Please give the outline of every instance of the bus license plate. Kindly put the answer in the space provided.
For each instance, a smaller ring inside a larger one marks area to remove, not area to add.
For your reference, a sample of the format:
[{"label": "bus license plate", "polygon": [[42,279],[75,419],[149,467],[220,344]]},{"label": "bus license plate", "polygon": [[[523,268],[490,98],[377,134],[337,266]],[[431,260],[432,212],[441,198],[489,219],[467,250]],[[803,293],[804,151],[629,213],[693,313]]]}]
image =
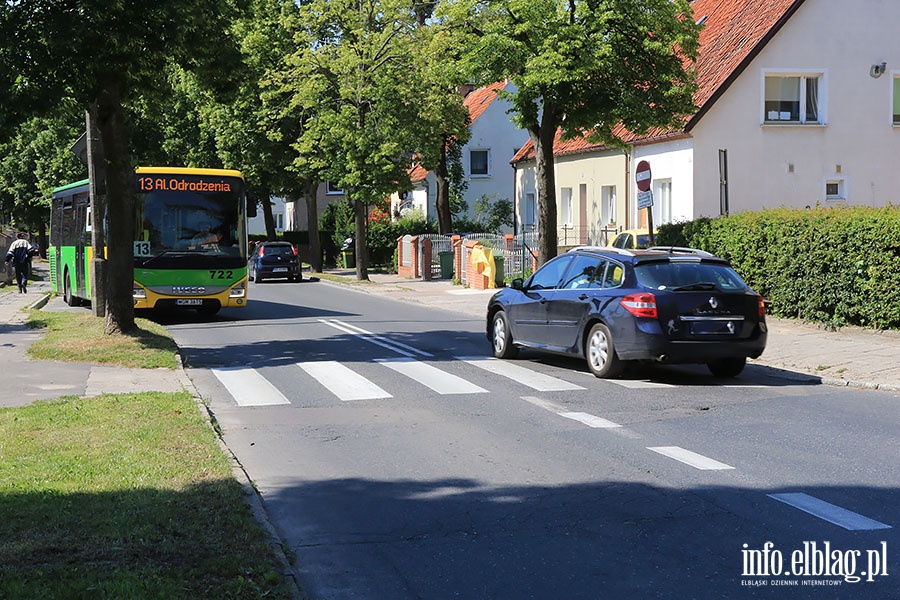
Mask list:
[{"label": "bus license plate", "polygon": [[176,299],[176,306],[199,306],[203,304],[203,300],[195,298],[191,298],[187,299]]}]

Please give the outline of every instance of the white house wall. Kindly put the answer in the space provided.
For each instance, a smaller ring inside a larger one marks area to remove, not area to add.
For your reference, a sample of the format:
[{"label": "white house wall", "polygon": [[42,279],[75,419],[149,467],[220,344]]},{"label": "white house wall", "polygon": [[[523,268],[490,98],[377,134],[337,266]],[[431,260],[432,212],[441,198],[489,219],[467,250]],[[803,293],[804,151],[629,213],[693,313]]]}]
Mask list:
[{"label": "white house wall", "polygon": [[[554,171],[556,183],[557,211],[559,230],[557,234],[560,244],[605,244],[610,231],[626,229],[626,195],[626,155],[618,149],[557,157],[554,161]],[[531,230],[526,206],[529,193],[533,194],[538,204],[535,162],[529,161],[519,164],[516,173],[516,212],[519,229]],[[571,188],[573,196],[572,229],[564,228],[563,211],[560,204],[563,188]],[[616,202],[614,219],[603,212],[603,186],[615,188]],[[586,201],[582,207],[580,203],[580,188],[584,184]],[[539,209],[536,205],[534,213],[535,222],[539,217]]]},{"label": "white house wall", "polygon": [[[633,147],[633,162],[629,176],[630,198],[635,199],[637,192],[634,174],[638,163],[643,160],[647,161],[651,168],[651,183],[654,194],[653,219],[654,226],[666,223],[691,220],[694,214],[693,209],[694,200],[693,143],[692,139],[682,139],[650,145]],[[638,211],[636,200],[631,200],[629,208],[629,227],[638,227],[646,221],[646,210]],[[664,209],[659,187],[668,182],[671,193],[670,206]]]},{"label": "white house wall", "polygon": [[[782,206],[799,207],[839,204],[882,206],[900,202],[900,172],[895,163],[900,151],[900,128],[892,126],[892,78],[900,73],[900,37],[896,30],[900,17],[900,3],[895,0],[806,0],[692,131],[694,138],[694,217],[719,215],[718,149],[728,150],[729,200],[730,212]],[[764,69],[783,72],[820,70],[826,78],[826,125],[762,125],[762,97]],[[842,181],[844,199],[834,201],[825,199],[825,183],[831,181]],[[876,78],[870,76],[871,65],[886,62],[888,72]]]}]

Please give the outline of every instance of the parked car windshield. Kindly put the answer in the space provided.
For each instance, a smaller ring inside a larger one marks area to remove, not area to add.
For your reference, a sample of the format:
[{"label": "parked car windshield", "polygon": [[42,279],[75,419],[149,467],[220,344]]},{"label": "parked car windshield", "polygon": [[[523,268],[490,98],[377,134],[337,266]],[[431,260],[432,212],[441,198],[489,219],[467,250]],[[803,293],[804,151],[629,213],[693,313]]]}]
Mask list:
[{"label": "parked car windshield", "polygon": [[729,266],[718,264],[698,262],[686,263],[661,262],[635,265],[635,274],[639,285],[651,289],[680,291],[684,290],[717,289],[727,291],[747,290],[747,286],[736,272]]}]

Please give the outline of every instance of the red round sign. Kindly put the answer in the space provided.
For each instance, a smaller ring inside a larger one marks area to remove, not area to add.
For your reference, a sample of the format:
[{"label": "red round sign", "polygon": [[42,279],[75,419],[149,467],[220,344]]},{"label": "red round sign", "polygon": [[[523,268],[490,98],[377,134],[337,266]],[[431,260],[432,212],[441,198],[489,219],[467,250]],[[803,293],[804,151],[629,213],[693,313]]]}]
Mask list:
[{"label": "red round sign", "polygon": [[638,163],[635,174],[637,187],[639,191],[645,192],[650,190],[651,184],[651,171],[649,162],[643,160]]}]

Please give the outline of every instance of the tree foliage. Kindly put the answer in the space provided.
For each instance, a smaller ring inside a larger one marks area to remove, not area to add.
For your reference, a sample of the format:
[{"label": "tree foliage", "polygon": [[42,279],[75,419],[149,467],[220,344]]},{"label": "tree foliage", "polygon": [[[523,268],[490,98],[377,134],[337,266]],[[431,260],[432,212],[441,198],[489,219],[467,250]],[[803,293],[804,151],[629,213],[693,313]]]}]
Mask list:
[{"label": "tree foliage", "polygon": [[506,94],[513,106],[513,121],[528,131],[535,151],[540,215],[540,263],[556,255],[557,220],[552,145],[558,128],[564,137],[585,135],[593,141],[622,146],[616,127],[621,124],[634,133],[644,133],[651,127],[668,127],[676,124],[693,109],[694,78],[688,66],[697,56],[699,26],[694,22],[688,0],[445,0],[439,7],[437,15],[448,23],[470,30],[473,42],[464,58],[473,77],[482,84],[509,78],[518,90]]},{"label": "tree foliage", "polygon": [[108,251],[107,332],[127,332],[134,329],[133,292],[133,201],[130,190],[133,172],[124,105],[138,96],[150,101],[163,98],[168,88],[165,75],[168,66],[174,63],[197,74],[203,84],[220,93],[232,87],[232,70],[240,61],[229,34],[240,0],[158,0],[152,4],[135,0],[72,0],[65,2],[48,2],[41,0],[24,0],[4,3],[0,21],[0,130],[33,116],[45,114],[69,97],[83,110],[94,106],[104,150],[108,232],[106,236]]}]

